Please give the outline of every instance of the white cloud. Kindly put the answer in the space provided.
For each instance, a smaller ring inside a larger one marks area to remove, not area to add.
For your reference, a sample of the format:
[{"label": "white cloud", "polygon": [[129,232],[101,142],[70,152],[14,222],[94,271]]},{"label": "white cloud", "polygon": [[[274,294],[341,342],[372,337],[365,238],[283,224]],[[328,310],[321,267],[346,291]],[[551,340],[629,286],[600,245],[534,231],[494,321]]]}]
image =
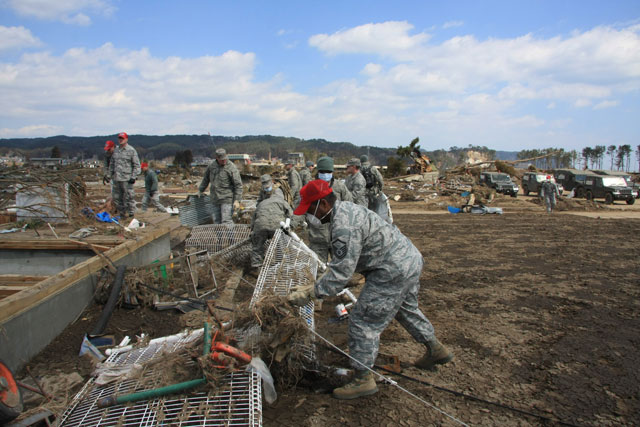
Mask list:
[{"label": "white cloud", "polygon": [[19,49],[29,47],[36,47],[41,45],[42,43],[37,37],[33,36],[30,30],[21,26],[19,27],[8,27],[0,25],[0,50]]},{"label": "white cloud", "polygon": [[9,128],[0,128],[0,137],[12,138],[13,137],[30,137],[34,135],[52,135],[59,134],[63,129],[63,127],[59,126],[43,125],[31,125],[13,129]]},{"label": "white cloud", "polygon": [[592,105],[592,101],[590,99],[584,98],[579,98],[574,102],[574,106],[578,108],[582,108],[587,107]]},{"label": "white cloud", "polygon": [[448,21],[443,24],[442,27],[444,29],[459,27],[463,26],[465,22],[461,21]]},{"label": "white cloud", "polygon": [[12,9],[19,15],[49,21],[59,21],[64,23],[77,25],[86,26],[91,24],[91,18],[86,14],[98,14],[106,16],[110,16],[116,10],[109,0],[3,0],[1,4],[5,7]]},{"label": "white cloud", "polygon": [[610,108],[617,106],[620,103],[617,101],[605,100],[595,105],[593,108],[595,110]]}]

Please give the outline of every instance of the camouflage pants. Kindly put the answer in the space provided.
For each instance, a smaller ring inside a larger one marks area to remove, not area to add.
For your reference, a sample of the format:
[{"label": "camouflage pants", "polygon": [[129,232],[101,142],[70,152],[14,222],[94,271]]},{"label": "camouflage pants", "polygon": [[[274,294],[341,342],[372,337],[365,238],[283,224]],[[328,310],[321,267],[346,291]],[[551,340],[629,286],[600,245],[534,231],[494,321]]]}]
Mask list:
[{"label": "camouflage pants", "polygon": [[156,190],[155,192],[151,193],[146,192],[142,200],[142,211],[146,211],[150,200],[154,207],[155,206],[157,210],[162,212],[166,212],[166,208],[160,202],[159,194]]},{"label": "camouflage pants", "polygon": [[136,210],[136,206],[134,188],[133,184],[129,184],[128,181],[114,181],[112,194],[114,203],[120,214],[126,214],[133,216]]},{"label": "camouflage pants", "polygon": [[213,223],[216,224],[232,224],[233,204],[212,202],[213,211],[212,215]]},{"label": "camouflage pants", "polygon": [[[366,283],[350,315],[348,333],[348,339],[350,355],[368,367],[372,367],[375,362],[378,352],[380,335],[394,318],[403,326],[418,343],[424,344],[434,339],[434,329],[432,325],[418,307],[418,293],[420,285],[419,280],[423,263],[420,257],[413,272],[407,276],[396,277],[392,279],[379,280],[374,273],[367,276]],[[364,369],[353,361],[354,369]]]},{"label": "camouflage pants", "polygon": [[252,247],[250,255],[251,265],[253,267],[257,267],[262,265],[264,256],[264,245],[267,240],[273,237],[274,231],[272,230],[259,230],[257,231],[253,231],[250,236]]},{"label": "camouflage pants", "polygon": [[552,193],[552,194],[544,196],[544,201],[546,206],[547,212],[550,212],[554,210],[556,205],[556,199],[555,194]]}]

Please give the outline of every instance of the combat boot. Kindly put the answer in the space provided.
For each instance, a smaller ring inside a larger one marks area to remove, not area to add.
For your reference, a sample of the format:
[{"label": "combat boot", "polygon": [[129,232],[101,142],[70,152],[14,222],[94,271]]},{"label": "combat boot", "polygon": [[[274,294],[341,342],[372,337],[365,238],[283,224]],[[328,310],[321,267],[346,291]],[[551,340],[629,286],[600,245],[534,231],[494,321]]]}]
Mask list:
[{"label": "combat boot", "polygon": [[433,370],[436,365],[449,363],[453,358],[453,354],[436,339],[438,338],[435,338],[426,344],[427,351],[423,357],[417,360],[414,364],[417,368],[428,370]]},{"label": "combat boot", "polygon": [[333,390],[333,397],[342,400],[348,400],[370,395],[375,394],[378,390],[373,374],[369,371],[356,371],[355,378],[349,383],[342,387]]}]

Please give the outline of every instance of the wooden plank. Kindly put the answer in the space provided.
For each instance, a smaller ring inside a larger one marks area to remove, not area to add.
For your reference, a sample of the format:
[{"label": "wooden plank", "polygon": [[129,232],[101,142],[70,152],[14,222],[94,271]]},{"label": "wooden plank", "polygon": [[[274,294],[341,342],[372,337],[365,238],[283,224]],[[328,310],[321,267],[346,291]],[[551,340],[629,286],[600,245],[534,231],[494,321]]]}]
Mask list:
[{"label": "wooden plank", "polygon": [[93,244],[97,248],[104,251],[116,246],[122,242],[115,242],[111,241],[106,244],[97,245],[90,241],[86,243],[82,241],[77,241],[69,239],[44,240],[34,239],[0,239],[0,249],[19,250],[91,250],[87,247],[87,243]]},{"label": "wooden plank", "polygon": [[[18,293],[8,296],[0,301],[0,323],[4,322],[35,304],[63,290],[89,275],[97,272],[107,265],[106,261],[97,255],[87,260],[63,271]],[[144,234],[137,236],[137,240],[128,240],[122,244],[108,251],[104,254],[115,262],[132,253],[137,249],[170,232],[172,227],[167,225],[148,231]]]},{"label": "wooden plank", "polygon": [[[215,301],[216,305],[228,308],[229,309],[235,309],[235,303],[233,302],[236,290],[242,277],[243,268],[235,266],[232,269],[232,274],[228,279],[223,290],[220,295]],[[215,315],[220,320],[229,320],[232,316],[232,312],[224,310],[215,309]]]},{"label": "wooden plank", "polygon": [[28,276],[9,274],[5,275],[0,275],[0,285],[7,285],[23,283],[31,285],[32,284],[37,283],[44,280],[50,276]]}]

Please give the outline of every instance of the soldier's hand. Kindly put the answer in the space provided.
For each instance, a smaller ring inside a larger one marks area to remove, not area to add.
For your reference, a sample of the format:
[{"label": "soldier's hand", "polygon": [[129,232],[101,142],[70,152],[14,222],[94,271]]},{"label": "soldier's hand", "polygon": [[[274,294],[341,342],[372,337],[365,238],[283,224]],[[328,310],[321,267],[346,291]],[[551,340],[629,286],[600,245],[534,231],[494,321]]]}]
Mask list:
[{"label": "soldier's hand", "polygon": [[311,299],[315,298],[314,284],[309,285],[292,287],[291,291],[293,291],[287,296],[287,300],[293,304],[297,306],[302,306],[308,303]]},{"label": "soldier's hand", "polygon": [[135,178],[130,178],[128,181],[129,184],[134,184],[136,180]]},{"label": "soldier's hand", "polygon": [[234,210],[239,210],[241,206],[239,201],[235,200],[237,201],[234,201],[233,206]]},{"label": "soldier's hand", "polygon": [[103,185],[105,185],[110,182],[110,177],[106,175],[103,178]]}]

